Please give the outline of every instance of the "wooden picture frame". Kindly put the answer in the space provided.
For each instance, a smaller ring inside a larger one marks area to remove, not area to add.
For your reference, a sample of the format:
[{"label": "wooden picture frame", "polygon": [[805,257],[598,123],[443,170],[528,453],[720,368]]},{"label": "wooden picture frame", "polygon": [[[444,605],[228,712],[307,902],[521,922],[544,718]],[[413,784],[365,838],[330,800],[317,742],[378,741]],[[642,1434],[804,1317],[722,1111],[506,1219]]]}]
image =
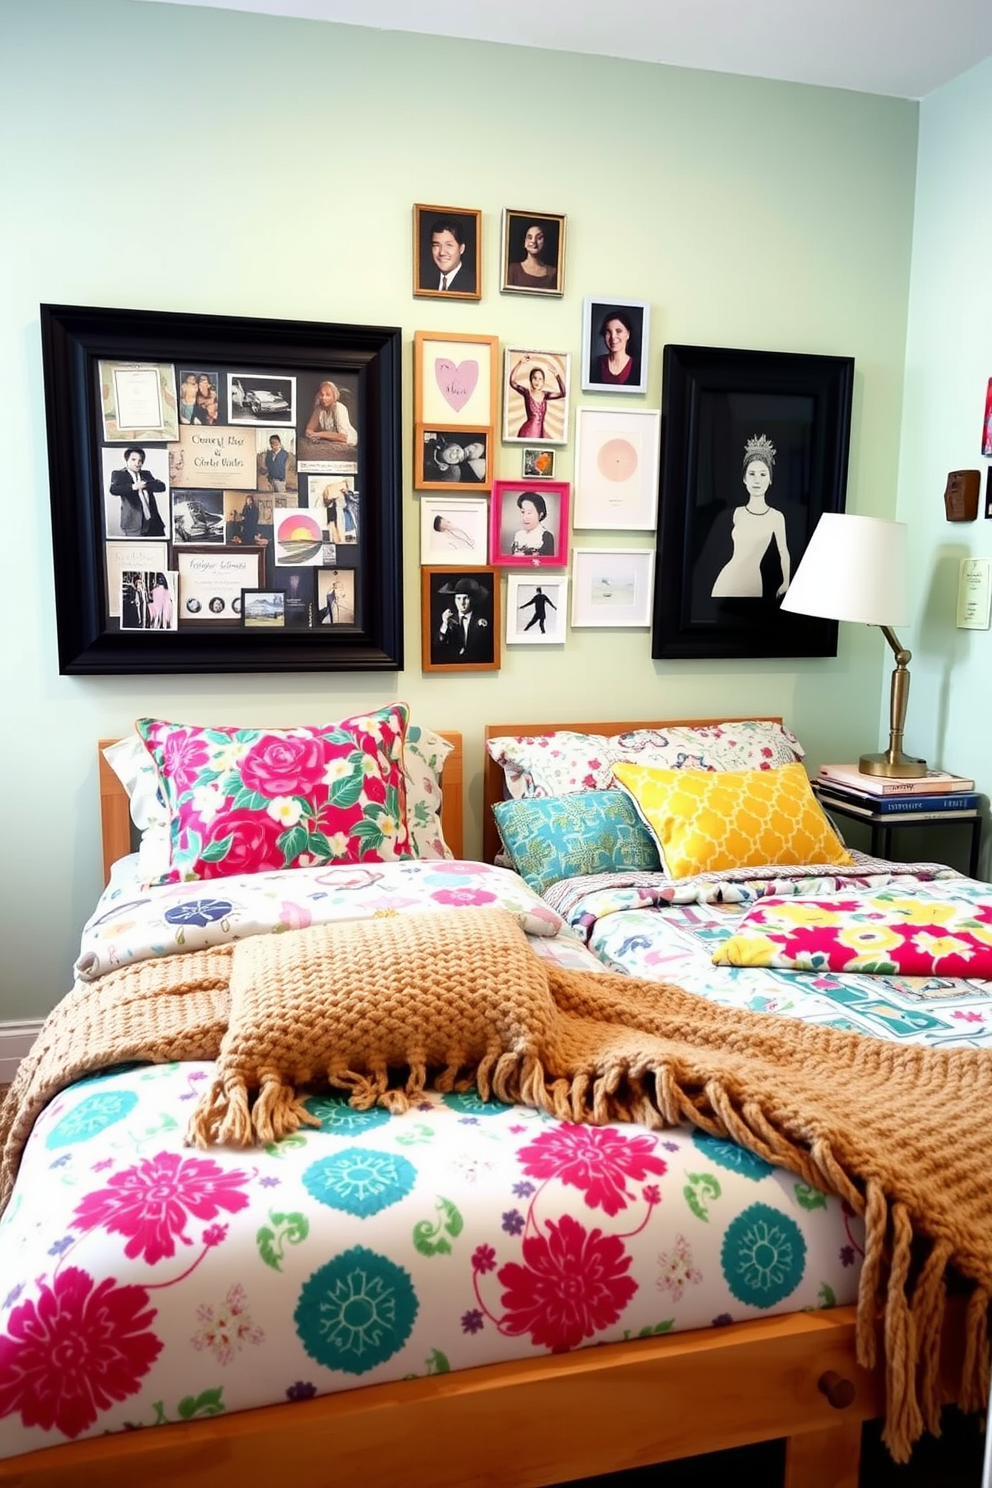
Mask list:
[{"label": "wooden picture frame", "polygon": [[[446,566],[422,568],[422,667],[426,672],[496,671],[500,666],[501,608],[499,574],[493,566],[469,566],[458,569]],[[466,612],[470,615],[467,627],[460,628],[457,619]],[[470,603],[464,604],[460,595],[465,595]]]},{"label": "wooden picture frame", "polygon": [[[644,301],[592,296],[584,299],[583,309],[582,360],[581,388],[585,391],[618,394],[644,393],[647,388],[650,318],[650,304]],[[617,358],[618,366],[615,374],[610,367],[611,354]]]},{"label": "wooden picture frame", "polygon": [[[503,424],[502,437],[505,442],[531,445],[564,445],[568,442],[571,353],[509,347],[504,354],[503,393]],[[540,402],[532,401],[531,394],[535,391],[544,395]]]},{"label": "wooden picture frame", "polygon": [[[668,345],[663,354],[663,446],[652,637],[652,658],[836,656],[838,622],[779,610],[781,599],[823,512],[844,511],[854,379],[853,357]],[[754,496],[745,480],[752,464]]]},{"label": "wooden picture frame", "polygon": [[[415,297],[475,301],[481,299],[482,270],[481,251],[481,209],[417,203],[413,208],[413,293]],[[449,285],[445,282],[453,272],[454,276]]]},{"label": "wooden picture frame", "polygon": [[513,567],[566,567],[568,560],[569,505],[570,487],[568,482],[544,480],[540,482],[498,480],[494,482],[490,506],[490,561],[495,564]]},{"label": "wooden picture frame", "polygon": [[[401,479],[401,332],[398,328],[285,321],[43,304],[40,315],[51,499],[59,670],[64,675],[357,670],[398,670],[403,666]],[[181,592],[178,629],[146,633],[121,628],[119,594],[112,591],[125,553],[128,568],[165,568],[178,573],[195,553],[216,557],[233,548],[227,534],[217,543],[220,515],[233,491],[239,508],[238,552],[258,552],[259,570],[242,588],[276,587],[271,532],[261,518],[278,504],[299,505],[298,469],[336,471],[349,482],[359,516],[346,561],[356,569],[358,600],[355,625],[330,635],[309,621],[276,631],[243,626],[239,613],[217,621],[183,614]],[[173,493],[212,491],[211,546],[173,541]],[[131,444],[155,453],[153,481],[128,487],[129,516],[111,532],[108,512],[114,504],[124,513],[125,493],[119,481],[111,503],[105,469],[122,478]],[[162,368],[170,368],[179,439],[172,439],[168,407],[160,426],[143,428],[157,438],[132,439],[135,418],[158,417],[154,388],[163,385]],[[214,403],[184,405],[182,372],[209,368]],[[136,389],[116,378],[110,410],[101,368],[155,369]],[[237,422],[222,424],[233,379],[254,396]],[[266,466],[267,432],[294,446],[292,464]],[[319,405],[328,420],[313,439],[305,436]],[[165,563],[137,561],[140,548],[166,558]],[[123,425],[117,418],[122,390],[129,404]],[[136,505],[142,489],[148,512]],[[285,420],[294,419],[292,441]]]},{"label": "wooden picture frame", "polygon": [[492,426],[456,426],[432,424],[415,426],[413,485],[415,489],[448,492],[487,492],[492,488],[494,457]]},{"label": "wooden picture frame", "polygon": [[564,292],[566,217],[562,214],[523,211],[504,207],[501,228],[501,292],[561,297]]},{"label": "wooden picture frame", "polygon": [[414,423],[417,428],[431,427],[457,429],[496,428],[499,337],[460,332],[438,332],[416,331],[414,338]]}]

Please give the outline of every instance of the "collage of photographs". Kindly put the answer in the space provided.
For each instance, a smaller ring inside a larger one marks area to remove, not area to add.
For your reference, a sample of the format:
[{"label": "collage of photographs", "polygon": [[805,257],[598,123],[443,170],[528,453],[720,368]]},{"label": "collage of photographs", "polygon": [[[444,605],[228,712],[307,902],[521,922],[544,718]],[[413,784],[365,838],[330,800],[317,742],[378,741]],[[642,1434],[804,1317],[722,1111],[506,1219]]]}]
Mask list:
[{"label": "collage of photographs", "polygon": [[219,628],[312,630],[360,624],[363,536],[360,421],[357,377],[306,372],[287,374],[264,367],[110,361],[98,362],[100,407],[102,411],[101,482],[108,622],[123,631],[212,631]]},{"label": "collage of photographs", "polygon": [[[653,580],[653,550],[569,549],[570,530],[654,530],[659,476],[660,410],[576,407],[573,481],[556,479],[556,457],[570,442],[575,382],[582,393],[645,394],[651,306],[647,302],[593,295],[583,299],[581,363],[575,369],[572,351],[540,346],[503,345],[498,336],[418,331],[415,335],[413,485],[420,507],[422,590],[422,665],[425,671],[494,670],[500,667],[501,645],[562,645],[568,626],[649,626]],[[481,210],[418,204],[414,206],[414,293],[417,297],[482,299]],[[565,290],[566,217],[506,208],[502,210],[500,293],[560,297]],[[496,477],[510,460],[517,468],[509,479]],[[503,617],[500,575],[508,570]]]}]

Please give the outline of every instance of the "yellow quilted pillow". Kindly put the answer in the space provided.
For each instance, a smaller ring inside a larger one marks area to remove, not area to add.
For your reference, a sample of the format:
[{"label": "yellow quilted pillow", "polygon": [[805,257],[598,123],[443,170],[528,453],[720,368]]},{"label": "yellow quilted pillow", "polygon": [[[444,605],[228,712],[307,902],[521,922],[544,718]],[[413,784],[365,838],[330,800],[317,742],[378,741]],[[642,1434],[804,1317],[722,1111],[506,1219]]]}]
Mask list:
[{"label": "yellow quilted pillow", "polygon": [[798,762],[769,770],[721,771],[668,770],[621,762],[613,765],[614,778],[630,797],[657,839],[664,868],[673,879],[701,872],[772,865],[852,865],[853,861],[814,797],[803,765]]}]

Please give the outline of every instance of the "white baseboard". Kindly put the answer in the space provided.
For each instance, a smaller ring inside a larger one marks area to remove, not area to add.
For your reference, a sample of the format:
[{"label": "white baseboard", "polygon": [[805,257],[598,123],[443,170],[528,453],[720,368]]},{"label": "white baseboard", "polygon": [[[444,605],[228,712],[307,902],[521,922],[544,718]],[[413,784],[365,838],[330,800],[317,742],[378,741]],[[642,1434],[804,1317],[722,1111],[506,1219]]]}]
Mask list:
[{"label": "white baseboard", "polygon": [[17,1022],[0,1022],[0,1085],[10,1083],[13,1079],[20,1061],[29,1051],[42,1026],[42,1020]]}]

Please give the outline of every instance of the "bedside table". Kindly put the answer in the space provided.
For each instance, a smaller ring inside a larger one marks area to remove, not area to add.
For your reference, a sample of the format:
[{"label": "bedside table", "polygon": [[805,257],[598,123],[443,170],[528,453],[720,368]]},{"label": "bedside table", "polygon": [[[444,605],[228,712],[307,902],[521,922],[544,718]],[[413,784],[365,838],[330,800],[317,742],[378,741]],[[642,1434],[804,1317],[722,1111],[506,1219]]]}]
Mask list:
[{"label": "bedside table", "polygon": [[814,784],[814,793],[827,814],[866,825],[870,832],[870,852],[873,857],[890,858],[893,833],[900,833],[913,828],[920,832],[931,830],[963,829],[970,833],[968,875],[973,878],[977,877],[982,825],[982,815],[978,808],[963,815],[951,815],[944,818],[932,817],[922,820],[918,815],[893,813],[866,813],[837,803],[833,798],[828,802],[822,799]]}]

